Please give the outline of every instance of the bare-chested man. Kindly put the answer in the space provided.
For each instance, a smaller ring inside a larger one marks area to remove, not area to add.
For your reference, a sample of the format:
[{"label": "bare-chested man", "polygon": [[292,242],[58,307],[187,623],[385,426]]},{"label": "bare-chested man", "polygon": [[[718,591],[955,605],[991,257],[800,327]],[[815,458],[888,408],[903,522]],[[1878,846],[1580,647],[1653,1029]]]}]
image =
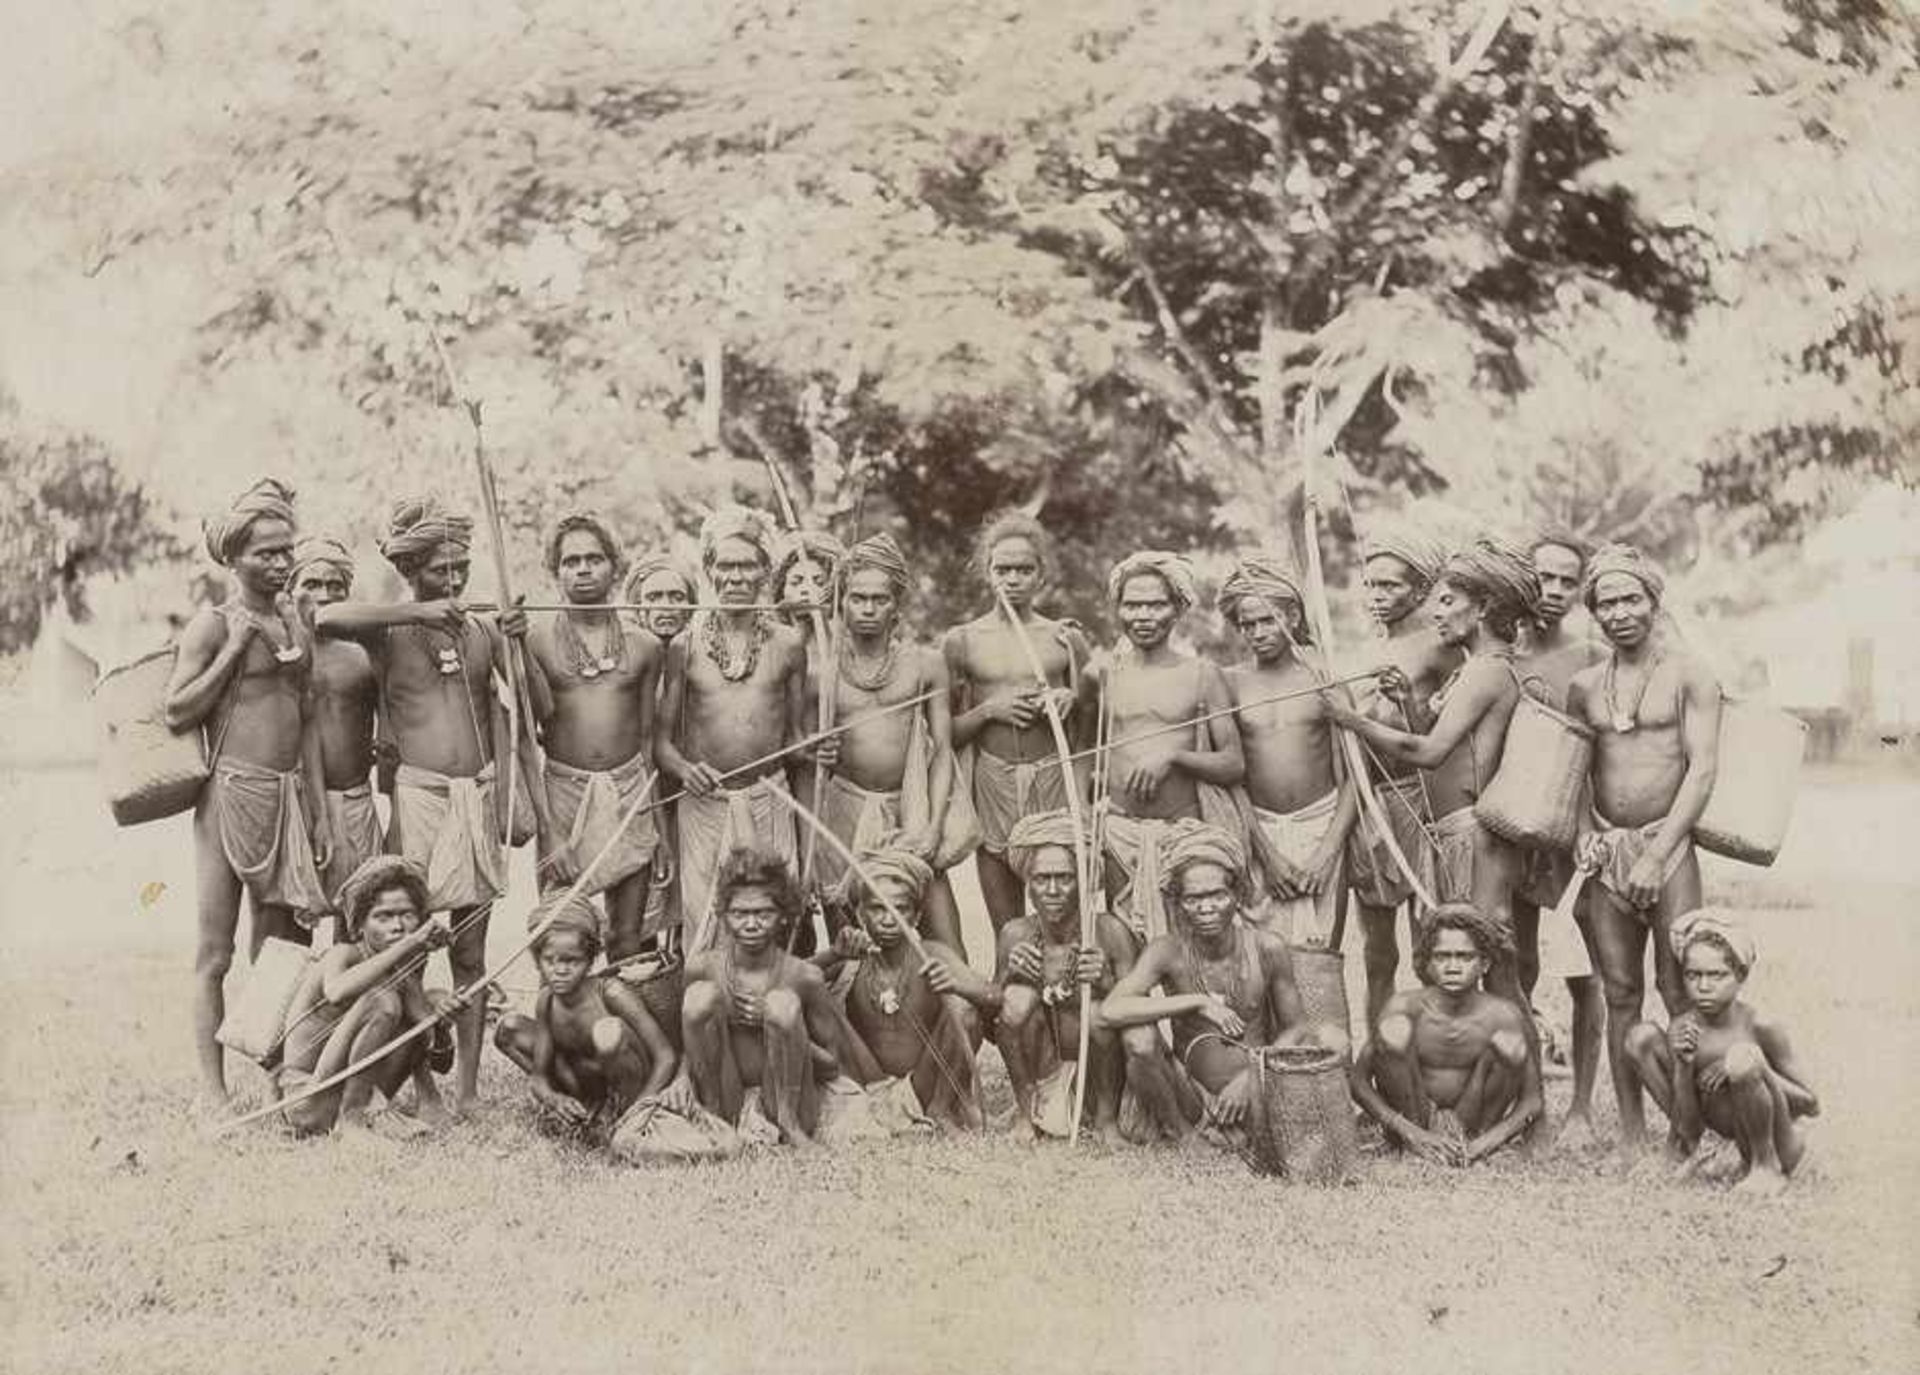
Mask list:
[{"label": "bare-chested man", "polygon": [[[958,908],[945,870],[965,857],[966,849],[947,827],[955,785],[948,672],[941,653],[905,638],[899,621],[910,580],[905,557],[892,537],[883,533],[862,541],[846,552],[840,570],[840,615],[843,626],[835,684],[834,722],[843,725],[929,692],[936,695],[918,707],[853,727],[838,738],[837,757],[823,784],[823,821],[849,848],[857,851],[887,836],[935,867],[924,901],[928,935],[965,956]],[[815,856],[816,874],[825,888],[838,887],[847,867],[836,851],[821,846]]]},{"label": "bare-chested man", "polygon": [[1198,590],[1187,560],[1162,551],[1140,551],[1120,561],[1109,575],[1108,593],[1126,640],[1099,683],[1104,738],[1113,743],[1144,736],[1132,743],[1114,743],[1105,762],[1107,815],[1101,826],[1108,889],[1115,912],[1143,943],[1169,930],[1158,869],[1161,842],[1172,822],[1188,818],[1236,829],[1240,821],[1228,790],[1242,782],[1245,770],[1239,730],[1226,718],[1178,729],[1161,730],[1229,707],[1230,693],[1220,669],[1208,661],[1176,651],[1168,641],[1180,618],[1192,607]]},{"label": "bare-chested man", "polygon": [[[1446,561],[1428,604],[1440,642],[1469,656],[1439,693],[1425,703],[1414,697],[1403,674],[1391,668],[1382,675],[1380,690],[1400,704],[1413,728],[1403,731],[1359,714],[1329,697],[1327,709],[1337,723],[1355,731],[1386,758],[1429,771],[1426,784],[1436,812],[1436,895],[1441,902],[1467,902],[1511,934],[1511,901],[1521,871],[1519,848],[1480,824],[1473,805],[1499,768],[1510,718],[1522,692],[1513,649],[1519,625],[1538,603],[1538,586],[1529,560],[1519,551],[1482,537]],[[1513,963],[1497,959],[1487,977],[1488,989],[1524,1004]]]},{"label": "bare-chested man", "polygon": [[[689,623],[698,593],[697,577],[669,552],[659,551],[637,559],[626,580],[622,599],[649,608],[640,613],[642,625],[661,642],[663,670],[668,649]],[[678,939],[680,929],[677,825],[674,806],[657,808],[653,814],[660,842],[654,856],[650,889],[643,920],[643,946]],[[677,722],[656,711],[655,732],[677,730]],[[660,673],[655,694],[657,708],[664,696],[666,673]],[[664,780],[656,785],[656,792],[666,787]]]},{"label": "bare-chested man", "polygon": [[[1263,875],[1268,904],[1259,924],[1295,945],[1326,946],[1345,892],[1344,855],[1357,810],[1353,788],[1340,766],[1334,729],[1312,689],[1327,679],[1322,665],[1307,660],[1300,647],[1310,643],[1298,581],[1278,556],[1254,555],[1240,561],[1222,584],[1216,601],[1222,613],[1238,629],[1255,659],[1252,665],[1227,671],[1226,680],[1246,762],[1245,789],[1253,811],[1249,835],[1256,874]],[[1292,692],[1303,694],[1287,701],[1245,705]]]},{"label": "bare-chested man", "polygon": [[[782,538],[775,547],[773,572],[769,584],[782,621],[798,631],[806,648],[807,666],[801,718],[809,731],[828,725],[820,699],[821,684],[833,675],[822,671],[834,644],[833,604],[845,548],[839,540],[825,531],[795,529]],[[796,758],[787,771],[795,796],[811,807],[821,780],[811,758]],[[813,899],[838,878],[836,868],[831,881],[821,869],[819,847],[801,840],[803,880]],[[800,954],[812,950],[812,916],[802,921],[795,948]]]},{"label": "bare-chested man", "polygon": [[[1524,681],[1552,707],[1565,712],[1574,675],[1606,657],[1589,624],[1576,633],[1568,628],[1568,616],[1579,601],[1589,547],[1577,534],[1551,530],[1536,538],[1530,553],[1541,590],[1538,614],[1524,629],[1519,667]],[[1589,976],[1565,979],[1572,1007],[1570,1060],[1573,1073],[1572,1099],[1559,1141],[1569,1146],[1593,1140],[1592,1102],[1606,1013],[1599,979]],[[1515,937],[1522,990],[1531,999],[1538,979],[1541,911],[1552,912],[1574,872],[1572,852],[1530,848],[1524,855],[1522,881],[1513,903]],[[1583,902],[1576,910],[1583,942],[1588,923]]]},{"label": "bare-chested man", "polygon": [[[998,932],[995,981],[1003,992],[996,1039],[1017,1104],[1010,1131],[1018,1138],[1070,1137],[1080,1028],[1080,987],[1090,988],[1095,1008],[1135,963],[1135,941],[1125,925],[1107,911],[1097,914],[1093,946],[1080,945],[1080,902],[1074,822],[1065,810],[1022,817],[1009,834],[1006,856],[1024,886],[1032,912],[1008,923]],[[1087,1103],[1091,1105],[1093,1134],[1105,1141],[1116,1141],[1124,1072],[1118,1035],[1095,1018],[1090,1028]]]},{"label": "bare-chested man", "polygon": [[[1422,608],[1445,560],[1445,548],[1423,531],[1405,524],[1379,531],[1367,544],[1363,575],[1369,610],[1386,643],[1364,649],[1368,661],[1354,668],[1392,665],[1411,686],[1413,697],[1423,701],[1439,690],[1461,663],[1461,651],[1443,644],[1427,618],[1414,614]],[[1398,912],[1416,892],[1382,841],[1363,823],[1352,832],[1348,858],[1350,878],[1364,942],[1368,1025],[1373,1025],[1394,989],[1399,960],[1396,926]],[[1425,773],[1397,761],[1375,758],[1373,762],[1381,771],[1375,794],[1396,842],[1424,882],[1432,877],[1431,845],[1427,832],[1434,817]],[[1413,728],[1399,702],[1375,690],[1361,691],[1362,710],[1385,724]]]},{"label": "bare-chested man", "polygon": [[542,858],[542,887],[569,885],[587,863],[613,844],[591,875],[582,895],[606,894],[605,954],[612,964],[640,952],[653,860],[660,840],[649,809],[622,825],[628,811],[657,793],[653,762],[653,738],[658,679],[665,651],[632,613],[604,608],[625,562],[619,543],[604,521],[588,512],[563,516],[548,539],[545,562],[570,608],[531,628],[526,644],[535,670],[544,681],[551,710],[542,723],[546,790],[555,825],[554,850]]},{"label": "bare-chested man", "polygon": [[664,645],[675,639],[685,628],[693,613],[691,608],[697,599],[698,586],[695,576],[669,553],[657,552],[636,560],[627,575],[623,593],[624,600],[647,607],[640,613],[642,625]]},{"label": "bare-chested man", "polygon": [[1375,1033],[1355,1061],[1350,1076],[1355,1101],[1406,1148],[1437,1165],[1465,1166],[1486,1158],[1523,1132],[1542,1111],[1543,1100],[1537,1049],[1525,1011],[1511,1000],[1484,992],[1480,982],[1502,954],[1512,958],[1507,934],[1468,905],[1447,903],[1437,908],[1419,924],[1414,951],[1415,965],[1428,987],[1395,995],[1384,1010]]},{"label": "bare-chested man", "polygon": [[[356,641],[368,650],[379,685],[380,709],[399,755],[389,847],[422,866],[427,875],[429,910],[451,912],[453,936],[447,952],[456,988],[467,988],[484,973],[488,912],[506,884],[504,844],[511,806],[531,805],[542,852],[549,852],[552,827],[530,733],[521,732],[514,771],[526,789],[498,787],[497,764],[507,753],[507,714],[495,706],[496,692],[504,692],[509,637],[525,637],[527,619],[516,607],[494,619],[471,616],[460,603],[470,572],[471,519],[445,511],[433,497],[401,499],[393,508],[381,550],[409,585],[413,600],[397,604],[335,603],[318,612],[318,630],[325,637]],[[475,1101],[486,1008],[476,997],[459,1009],[454,1112],[466,1111]]]},{"label": "bare-chested man", "polygon": [[204,1106],[211,1111],[226,1101],[223,1051],[215,1035],[224,1017],[224,979],[231,966],[243,887],[251,910],[250,959],[270,935],[306,944],[312,917],[330,906],[314,861],[331,847],[320,786],[317,734],[307,728],[312,639],[286,590],[295,536],[292,489],[269,477],[243,491],[226,512],[205,524],[207,552],[230,572],[235,590],[227,602],[198,611],[183,633],[165,699],[165,721],[175,731],[203,728],[209,742],[210,772],[194,814],[198,923],[195,969],[194,1028]]},{"label": "bare-chested man", "polygon": [[905,1120],[933,1120],[966,1129],[979,1129],[982,1119],[974,1062],[982,1037],[982,1021],[1000,1008],[1000,989],[971,969],[961,953],[935,939],[912,942],[909,929],[919,930],[924,898],[934,877],[934,869],[916,854],[890,841],[858,851],[859,868],[851,885],[856,924],[837,934],[833,952],[818,961],[829,975],[844,957],[859,962],[846,991],[842,1068],[869,1091],[895,1100]]},{"label": "bare-chested man", "polygon": [[[1175,823],[1167,832],[1163,870],[1174,921],[1169,931],[1154,938],[1100,1006],[1100,1025],[1120,1033],[1130,1084],[1161,1137],[1185,1143],[1204,1123],[1231,1136],[1245,1127],[1255,1083],[1247,1047],[1318,1044],[1344,1053],[1348,1045],[1345,1028],[1308,1025],[1285,941],[1240,919],[1249,890],[1246,857],[1238,840],[1222,829],[1191,820]],[[1163,1019],[1171,1022],[1174,1049],[1171,1056],[1156,1027]]]},{"label": "bare-chested man", "polygon": [[[701,529],[702,566],[720,604],[749,609],[700,612],[668,649],[662,716],[677,728],[657,731],[656,755],[662,769],[685,789],[676,813],[681,865],[681,914],[686,951],[707,949],[718,935],[717,909],[711,905],[714,875],[728,852],[748,846],[795,862],[797,853],[787,784],[792,758],[774,758],[744,775],[726,777],[806,736],[803,712],[807,654],[798,632],[753,606],[762,602],[771,567],[771,526],[762,513],[732,507],[710,516]],[[831,763],[831,749],[817,756]]]},{"label": "bare-chested man", "polygon": [[[973,799],[983,836],[975,860],[988,915],[996,931],[1022,912],[1021,886],[1004,857],[1008,834],[1020,817],[1065,807],[1067,793],[1039,684],[1020,641],[997,600],[983,616],[949,630],[942,642],[953,694],[952,738],[956,749],[973,748]],[[975,563],[991,587],[1004,596],[1041,661],[1056,707],[1067,721],[1085,678],[1091,648],[1077,627],[1039,615],[1034,602],[1045,591],[1053,571],[1048,535],[1034,518],[1010,510],[989,521],[976,543]]]},{"label": "bare-chested man", "polygon": [[[371,776],[375,759],[377,682],[371,658],[362,646],[342,639],[316,640],[311,680],[312,722],[318,733],[331,852],[320,871],[323,885],[337,908],[344,881],[382,849],[381,827],[374,803]],[[295,544],[289,582],[296,603],[310,619],[322,608],[348,599],[356,569],[351,554],[340,541],[315,535]]]},{"label": "bare-chested man", "polygon": [[1740,999],[1757,951],[1743,924],[1728,912],[1702,908],[1677,920],[1673,930],[1674,953],[1681,964],[1687,1004],[1665,1031],[1645,1021],[1630,1028],[1625,1047],[1638,1079],[1658,1101],[1671,1123],[1670,1148],[1682,1161],[1681,1178],[1712,1172],[1707,1128],[1736,1144],[1745,1176],[1735,1192],[1766,1195],[1781,1192],[1807,1148],[1795,1119],[1819,1115],[1820,1102],[1792,1049],[1785,1027]]},{"label": "bare-chested man", "polygon": [[1646,1134],[1642,1096],[1625,1049],[1625,1036],[1642,1012],[1646,940],[1653,935],[1657,987],[1671,1017],[1682,1011],[1684,992],[1670,937],[1675,919],[1701,906],[1701,879],[1691,835],[1712,791],[1717,765],[1722,690],[1707,664],[1658,627],[1663,576],[1637,549],[1617,544],[1600,549],[1588,563],[1582,596],[1611,646],[1606,662],[1577,673],[1569,690],[1569,713],[1594,728],[1591,831],[1583,835],[1575,851],[1599,870],[1587,889],[1593,949],[1607,1006],[1607,1050],[1620,1113],[1623,1151],[1637,1147]]},{"label": "bare-chested man", "polygon": [[759,1089],[760,1110],[789,1145],[813,1145],[820,1115],[820,1084],[837,1078],[841,1070],[833,1050],[841,1035],[822,971],[782,949],[781,935],[800,914],[800,899],[788,856],[737,847],[725,856],[713,881],[714,903],[726,935],[715,948],[688,954],[682,1005],[684,1056],[678,1075],[660,1098],[671,1111],[692,1117],[695,1102],[733,1126],[740,1127],[746,1089]]}]

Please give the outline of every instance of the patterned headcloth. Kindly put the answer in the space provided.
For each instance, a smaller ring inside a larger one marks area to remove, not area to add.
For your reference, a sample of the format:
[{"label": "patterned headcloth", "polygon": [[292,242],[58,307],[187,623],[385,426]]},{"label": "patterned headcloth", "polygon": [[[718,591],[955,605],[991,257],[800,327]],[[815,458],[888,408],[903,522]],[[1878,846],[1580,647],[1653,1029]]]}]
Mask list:
[{"label": "patterned headcloth", "polygon": [[776,536],[771,520],[766,514],[743,506],[729,506],[713,511],[702,524],[699,533],[702,566],[711,566],[718,543],[727,538],[743,538],[758,551],[763,562],[770,568],[773,562],[773,552]]},{"label": "patterned headcloth", "polygon": [[1730,909],[1709,907],[1696,910],[1676,920],[1671,930],[1670,941],[1675,958],[1683,961],[1688,946],[1703,938],[1723,944],[1731,953],[1743,978],[1753,967],[1757,959],[1757,948],[1750,933]]},{"label": "patterned headcloth", "polygon": [[292,568],[289,578],[289,586],[297,583],[303,572],[314,565],[323,564],[332,565],[350,589],[355,575],[355,565],[351,554],[341,541],[327,536],[309,536],[299,540],[294,547]]},{"label": "patterned headcloth", "polygon": [[215,562],[228,566],[243,546],[249,530],[254,522],[264,517],[282,520],[291,525],[294,520],[293,504],[295,493],[291,487],[275,478],[263,478],[253,484],[235,498],[228,509],[220,516],[203,521],[203,532],[207,550]]},{"label": "patterned headcloth", "polygon": [[1385,526],[1371,533],[1364,543],[1364,556],[1369,559],[1383,555],[1395,557],[1406,565],[1423,586],[1429,587],[1439,575],[1448,551],[1440,541],[1410,523],[1404,521]]},{"label": "patterned headcloth", "polygon": [[1076,830],[1071,814],[1063,808],[1025,815],[1011,827],[1006,840],[1005,861],[1023,883],[1027,880],[1034,859],[1040,849],[1055,846],[1075,854]]},{"label": "patterned headcloth", "polygon": [[471,546],[474,523],[471,518],[448,512],[434,495],[402,498],[391,507],[387,534],[379,543],[380,551],[403,575],[443,543],[465,549]]},{"label": "patterned headcloth", "polygon": [[580,935],[587,944],[589,961],[602,949],[599,910],[588,897],[573,894],[571,889],[555,889],[544,896],[529,913],[527,923],[529,929],[536,928],[551,915],[553,919],[545,934],[566,930]]},{"label": "patterned headcloth", "polygon": [[1599,579],[1609,574],[1626,574],[1641,582],[1651,600],[1658,606],[1664,590],[1664,578],[1657,566],[1635,547],[1621,543],[1610,543],[1595,552],[1587,562],[1583,586],[1583,599],[1590,611],[1593,607]]},{"label": "patterned headcloth", "polygon": [[1196,578],[1188,559],[1168,551],[1144,550],[1129,555],[1116,564],[1108,578],[1108,595],[1111,602],[1117,603],[1128,579],[1141,575],[1156,575],[1165,583],[1178,611],[1183,613],[1196,603],[1198,594]]},{"label": "patterned headcloth", "polygon": [[1182,819],[1171,824],[1161,843],[1159,859],[1163,891],[1170,910],[1174,909],[1180,871],[1194,862],[1209,862],[1219,865],[1229,872],[1234,887],[1244,902],[1247,896],[1248,865],[1245,848],[1239,839],[1220,827],[1192,819]]},{"label": "patterned headcloth", "polygon": [[[892,880],[904,884],[910,892],[910,902],[917,909],[934,876],[934,871],[926,861],[916,854],[889,842],[889,837],[874,845],[862,848],[857,854],[858,866],[850,866],[849,874],[859,885],[858,891],[864,891],[867,885],[859,876],[861,869],[873,880]],[[900,914],[912,920],[914,914],[909,912]]]},{"label": "patterned headcloth", "polygon": [[624,599],[630,602],[641,602],[641,589],[648,580],[662,572],[671,573],[682,582],[690,600],[697,596],[697,579],[694,573],[668,552],[659,552],[646,555],[635,562],[627,577],[623,592]]},{"label": "patterned headcloth", "polygon": [[395,887],[405,889],[423,921],[428,917],[429,896],[426,871],[419,863],[398,856],[382,854],[367,858],[343,883],[339,898],[346,935],[351,939],[357,939],[365,916],[379,893]]},{"label": "patterned headcloth", "polygon": [[1497,608],[1518,619],[1537,615],[1541,591],[1530,553],[1483,535],[1449,557],[1442,569],[1443,578],[1462,586],[1486,602],[1489,608]]},{"label": "patterned headcloth", "polygon": [[[1278,554],[1263,553],[1246,556],[1236,565],[1221,585],[1215,603],[1229,621],[1237,622],[1241,605],[1251,599],[1275,603],[1290,602],[1304,611],[1304,601],[1298,580]],[[1300,643],[1310,643],[1310,636],[1303,617],[1300,630],[1291,637]]]},{"label": "patterned headcloth", "polygon": [[857,542],[845,555],[839,566],[839,585],[843,591],[846,581],[856,572],[869,569],[881,571],[886,577],[897,599],[904,600],[909,588],[909,568],[905,555],[891,535],[883,532]]}]

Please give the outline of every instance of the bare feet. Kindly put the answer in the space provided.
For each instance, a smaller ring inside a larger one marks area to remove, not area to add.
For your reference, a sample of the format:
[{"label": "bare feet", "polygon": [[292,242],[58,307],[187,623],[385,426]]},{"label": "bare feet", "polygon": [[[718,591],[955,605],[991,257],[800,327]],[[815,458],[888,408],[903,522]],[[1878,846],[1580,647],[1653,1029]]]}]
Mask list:
[{"label": "bare feet", "polygon": [[1090,1134],[1097,1143],[1105,1147],[1117,1149],[1126,1145],[1126,1141],[1116,1122],[1095,1123],[1091,1129]]},{"label": "bare feet", "polygon": [[417,1119],[390,1109],[375,1112],[343,1114],[336,1129],[343,1135],[357,1134],[392,1142],[418,1140],[432,1134],[432,1129]]},{"label": "bare feet", "polygon": [[449,1126],[455,1119],[445,1102],[437,1092],[417,1092],[410,1115],[432,1130]]},{"label": "bare feet", "polygon": [[1738,1183],[1733,1186],[1732,1193],[1743,1196],[1766,1198],[1778,1196],[1788,1188],[1787,1177],[1775,1168],[1763,1168],[1756,1166]]},{"label": "bare feet", "polygon": [[1553,1140],[1554,1150],[1564,1153],[1587,1153],[1599,1149],[1602,1144],[1591,1117],[1586,1114],[1570,1114],[1563,1121]]}]

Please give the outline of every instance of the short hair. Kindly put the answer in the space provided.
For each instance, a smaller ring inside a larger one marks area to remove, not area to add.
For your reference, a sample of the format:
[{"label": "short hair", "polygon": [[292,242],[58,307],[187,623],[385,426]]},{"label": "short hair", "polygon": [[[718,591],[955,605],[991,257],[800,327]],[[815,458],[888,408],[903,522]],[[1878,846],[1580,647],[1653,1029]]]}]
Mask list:
[{"label": "short hair", "polygon": [[565,934],[577,937],[582,943],[589,964],[598,957],[602,948],[601,938],[595,922],[590,919],[590,915],[574,911],[571,905],[553,920],[533,943],[532,952],[537,958],[543,954],[550,939],[557,935]]},{"label": "short hair", "polygon": [[1036,517],[1016,508],[1005,508],[992,515],[976,539],[972,559],[973,568],[980,577],[987,576],[992,552],[1001,543],[1011,538],[1025,538],[1031,543],[1040,566],[1042,582],[1049,580],[1055,570],[1051,537]]},{"label": "short hair", "polygon": [[545,550],[545,567],[550,576],[558,574],[561,545],[566,535],[583,530],[593,534],[613,568],[616,581],[625,570],[627,563],[623,549],[618,539],[602,519],[590,512],[576,512],[561,517],[555,525],[548,539]]},{"label": "short hair", "polygon": [[1730,941],[1718,931],[1710,929],[1694,929],[1687,934],[1679,954],[1679,962],[1683,964],[1687,953],[1695,945],[1706,944],[1720,951],[1739,979],[1747,979],[1751,969]]},{"label": "short hair", "polygon": [[1429,982],[1428,964],[1440,932],[1447,930],[1463,932],[1472,939],[1479,954],[1491,964],[1502,958],[1511,958],[1515,953],[1512,938],[1504,928],[1469,903],[1446,903],[1435,907],[1422,922],[1417,922],[1413,946],[1413,961],[1416,974],[1425,982]]},{"label": "short hair", "polygon": [[1596,546],[1591,541],[1565,527],[1552,526],[1538,530],[1528,542],[1527,549],[1530,556],[1537,553],[1543,547],[1559,547],[1571,551],[1580,559],[1583,569],[1587,560],[1592,556]]},{"label": "short hair", "polygon": [[340,892],[341,913],[348,939],[358,939],[365,916],[381,895],[396,890],[404,891],[423,921],[429,914],[429,892],[426,873],[417,862],[394,855],[376,855],[364,861],[345,881]]},{"label": "short hair", "polygon": [[729,853],[720,866],[714,883],[713,911],[724,914],[737,890],[748,887],[762,887],[771,891],[783,923],[790,923],[798,917],[802,904],[801,894],[792,870],[784,859],[771,853],[753,848],[742,848]]}]

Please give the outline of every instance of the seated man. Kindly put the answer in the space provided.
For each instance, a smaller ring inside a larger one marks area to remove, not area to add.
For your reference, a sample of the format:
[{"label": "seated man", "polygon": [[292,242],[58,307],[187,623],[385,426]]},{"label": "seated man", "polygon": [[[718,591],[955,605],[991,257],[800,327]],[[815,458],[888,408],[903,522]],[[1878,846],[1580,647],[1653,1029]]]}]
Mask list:
[{"label": "seated man", "polygon": [[839,1065],[831,1048],[840,1038],[834,1010],[821,970],[783,950],[780,935],[801,913],[801,897],[783,856],[751,848],[730,851],[715,877],[713,904],[725,933],[718,945],[687,956],[682,1001],[683,1058],[678,1075],[660,1097],[673,1112],[692,1117],[696,1105],[739,1128],[748,1087],[758,1089],[761,1111],[787,1144],[814,1146],[821,1104],[818,1083],[839,1077]]},{"label": "seated man", "polygon": [[831,952],[816,958],[830,970],[851,957],[859,962],[846,991],[841,1047],[844,1070],[861,1085],[877,1090],[901,1111],[887,1115],[895,1123],[923,1124],[928,1118],[975,1130],[983,1124],[973,1062],[982,1038],[982,1015],[998,1008],[1000,990],[971,969],[957,951],[939,941],[915,939],[935,871],[915,853],[886,843],[860,852],[848,879],[857,925],[842,929]]},{"label": "seated man", "polygon": [[1686,1005],[1664,1034],[1647,1020],[1635,1024],[1627,1034],[1627,1052],[1636,1076],[1670,1118],[1672,1147],[1686,1158],[1681,1175],[1696,1174],[1706,1162],[1710,1149],[1703,1144],[1705,1127],[1736,1143],[1745,1170],[1738,1191],[1760,1194],[1779,1193],[1805,1153],[1805,1143],[1793,1120],[1819,1115],[1819,1100],[1794,1056],[1784,1028],[1739,999],[1757,954],[1750,936],[1726,911],[1701,908],[1677,921],[1671,941],[1681,968]]},{"label": "seated man", "polygon": [[[507,1015],[496,1028],[495,1045],[529,1076],[534,1100],[561,1124],[603,1138],[632,1104],[660,1093],[673,1078],[679,1059],[667,1036],[632,986],[616,978],[588,974],[601,949],[597,914],[588,899],[578,897],[552,922],[532,947],[542,982],[532,1016]],[[536,912],[536,923],[548,914]]]},{"label": "seated man", "polygon": [[1427,987],[1396,994],[1385,1006],[1375,1035],[1362,1050],[1350,1074],[1355,1101],[1405,1147],[1435,1164],[1464,1166],[1485,1158],[1521,1134],[1543,1110],[1539,1057],[1525,1011],[1512,1001],[1486,992],[1480,983],[1496,957],[1512,957],[1512,945],[1504,930],[1469,904],[1442,904],[1416,926],[1414,964]]},{"label": "seated man", "polygon": [[[1098,913],[1095,944],[1080,947],[1079,890],[1073,819],[1062,809],[1021,817],[1008,832],[1005,857],[1024,889],[1032,912],[1006,923],[997,936],[995,982],[1002,991],[996,1038],[1017,1104],[1010,1131],[1017,1137],[1070,1136],[1080,1029],[1079,987],[1089,987],[1097,1004],[1134,965],[1134,940],[1125,924],[1108,912]],[[1116,1141],[1124,1068],[1117,1035],[1095,1018],[1089,1037],[1088,1100],[1092,1103],[1094,1133],[1104,1141]]]},{"label": "seated man", "polygon": [[[312,963],[294,992],[283,1033],[283,1061],[276,1080],[282,1098],[293,1098],[307,1083],[328,1078],[375,1051],[412,1025],[440,1013],[421,988],[421,971],[429,952],[449,944],[450,932],[444,920],[424,923],[428,898],[426,874],[417,863],[395,856],[376,856],[364,862],[344,883],[340,896],[345,941],[331,946]],[[335,1087],[287,1105],[282,1114],[299,1135],[320,1134],[336,1128],[379,1128],[410,1136],[426,1131],[426,1124],[368,1112],[375,1089],[390,1099],[410,1076],[415,1077],[422,1113],[441,1110],[430,1076],[413,1073],[426,1063],[428,1040],[417,1036]]]},{"label": "seated man", "polygon": [[[1131,970],[1121,978],[1099,1008],[1100,1025],[1120,1032],[1129,1084],[1163,1137],[1187,1144],[1201,1124],[1231,1135],[1244,1129],[1254,1086],[1249,1047],[1317,1044],[1344,1051],[1345,1029],[1307,1026],[1287,944],[1281,938],[1241,921],[1248,894],[1248,863],[1239,841],[1218,827],[1186,819],[1170,825],[1160,862],[1171,919],[1170,930],[1150,941]],[[1170,1020],[1175,1056],[1170,1056],[1155,1024]],[[1157,985],[1164,989],[1165,997],[1150,996]]]}]

